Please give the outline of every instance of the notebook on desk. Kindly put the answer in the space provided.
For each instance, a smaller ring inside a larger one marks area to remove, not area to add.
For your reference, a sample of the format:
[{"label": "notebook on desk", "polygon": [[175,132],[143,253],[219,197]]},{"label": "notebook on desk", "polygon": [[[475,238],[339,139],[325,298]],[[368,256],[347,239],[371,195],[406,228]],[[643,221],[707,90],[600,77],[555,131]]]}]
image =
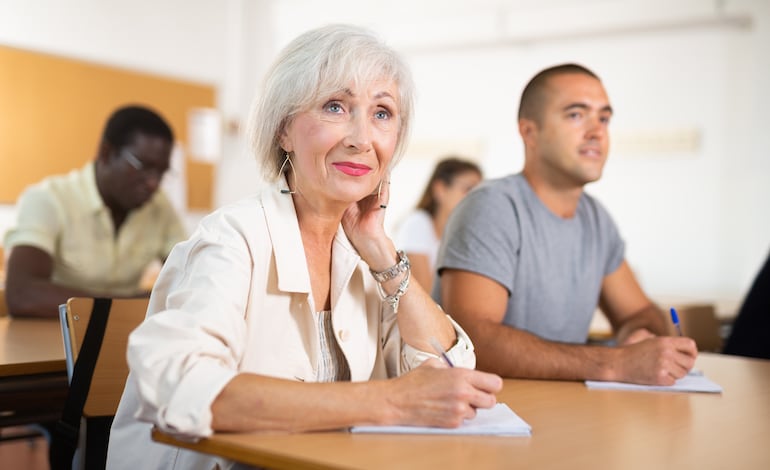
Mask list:
[{"label": "notebook on desk", "polygon": [[356,426],[351,428],[351,432],[356,433],[408,434],[470,435],[526,436],[531,436],[531,426],[522,419],[505,404],[499,403],[489,409],[478,409],[476,415],[473,419],[467,420],[457,428],[447,428],[412,426]]},{"label": "notebook on desk", "polygon": [[721,386],[707,378],[701,371],[693,370],[684,377],[676,381],[674,385],[668,386],[663,386],[643,385],[620,382],[586,381],[586,386],[591,389],[633,390],[640,391],[653,391],[686,392],[721,393],[723,390]]}]

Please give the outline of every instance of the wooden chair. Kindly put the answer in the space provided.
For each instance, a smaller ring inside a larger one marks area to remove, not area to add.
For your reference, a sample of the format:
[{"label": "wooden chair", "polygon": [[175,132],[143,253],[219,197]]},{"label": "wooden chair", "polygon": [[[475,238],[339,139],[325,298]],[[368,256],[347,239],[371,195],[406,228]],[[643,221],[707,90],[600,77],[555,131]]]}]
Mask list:
[{"label": "wooden chair", "polygon": [[716,317],[714,304],[687,304],[676,307],[683,335],[687,336],[695,340],[699,351],[714,352],[719,352],[722,350],[723,342],[720,332],[720,324]]},{"label": "wooden chair", "polygon": [[3,317],[8,315],[8,310],[5,297],[5,292],[3,288],[0,288],[0,317]]},{"label": "wooden chair", "polygon": [[[72,456],[76,447],[81,450],[80,455],[87,469],[105,467],[110,427],[121,397],[128,374],[126,355],[128,334],[141,323],[146,314],[148,299],[111,299],[71,298],[60,309],[60,317],[70,380],[70,390],[62,417],[53,433],[50,454],[51,466],[53,470],[72,467]],[[86,424],[85,443],[80,432],[81,417]]]},{"label": "wooden chair", "polygon": [[5,282],[6,270],[7,264],[6,253],[1,245],[0,247],[0,285],[4,286]]}]

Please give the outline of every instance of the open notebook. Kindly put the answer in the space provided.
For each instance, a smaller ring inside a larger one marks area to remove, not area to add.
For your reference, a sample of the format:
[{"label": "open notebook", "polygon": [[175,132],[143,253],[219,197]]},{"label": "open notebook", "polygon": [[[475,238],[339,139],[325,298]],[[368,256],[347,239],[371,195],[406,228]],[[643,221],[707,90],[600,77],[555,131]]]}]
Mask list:
[{"label": "open notebook", "polygon": [[414,434],[472,435],[526,436],[531,436],[531,426],[522,419],[505,404],[499,403],[489,409],[478,409],[476,415],[473,419],[467,420],[460,426],[456,428],[446,428],[411,426],[356,426],[351,428],[351,432],[356,433]]},{"label": "open notebook", "polygon": [[668,386],[664,386],[642,385],[618,382],[586,381],[586,386],[591,389],[637,390],[640,391],[654,391],[687,392],[722,393],[723,390],[721,386],[707,378],[701,371],[693,370],[684,377],[676,381],[674,385]]}]

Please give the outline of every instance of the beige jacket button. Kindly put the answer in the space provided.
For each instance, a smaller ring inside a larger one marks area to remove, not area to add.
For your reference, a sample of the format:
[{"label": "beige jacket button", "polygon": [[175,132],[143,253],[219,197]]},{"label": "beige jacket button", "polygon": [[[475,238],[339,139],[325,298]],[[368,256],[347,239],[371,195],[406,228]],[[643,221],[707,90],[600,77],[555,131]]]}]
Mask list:
[{"label": "beige jacket button", "polygon": [[348,330],[339,330],[338,335],[340,341],[344,342],[348,340],[350,336],[350,334]]}]

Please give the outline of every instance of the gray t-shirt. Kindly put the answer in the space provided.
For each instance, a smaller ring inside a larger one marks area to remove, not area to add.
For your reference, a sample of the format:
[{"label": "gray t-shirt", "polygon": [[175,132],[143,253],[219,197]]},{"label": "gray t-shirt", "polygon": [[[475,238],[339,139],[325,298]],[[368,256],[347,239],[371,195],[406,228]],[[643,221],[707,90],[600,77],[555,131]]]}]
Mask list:
[{"label": "gray t-shirt", "polygon": [[[575,216],[566,220],[554,214],[538,198],[522,174],[517,174],[484,183],[465,198],[454,211],[445,228],[436,269],[452,268],[478,273],[499,283],[507,289],[509,296],[504,323],[553,341],[584,343],[597,305],[603,278],[616,270],[624,259],[624,244],[608,212],[592,197],[584,193],[580,198]],[[433,298],[440,301],[440,281],[433,285]]]}]

